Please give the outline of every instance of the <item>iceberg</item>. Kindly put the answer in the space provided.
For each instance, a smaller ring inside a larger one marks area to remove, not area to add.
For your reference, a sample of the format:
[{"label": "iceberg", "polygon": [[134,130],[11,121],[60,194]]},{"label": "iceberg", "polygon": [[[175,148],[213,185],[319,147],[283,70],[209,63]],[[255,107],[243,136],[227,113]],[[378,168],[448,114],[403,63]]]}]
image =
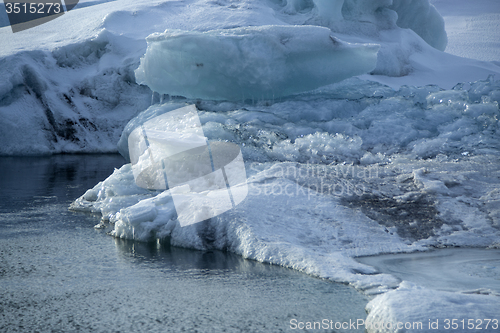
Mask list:
[{"label": "iceberg", "polygon": [[185,31],[167,31],[161,34],[156,33],[147,38],[148,47],[139,67],[135,72],[137,83],[148,85],[152,90],[161,94],[178,95],[190,98],[242,101],[249,100],[268,100],[310,90],[354,76],[370,72],[375,68],[379,46],[367,44],[352,44],[346,43],[333,36],[329,29],[315,26],[260,26],[233,29],[213,30],[205,32]]},{"label": "iceberg", "polygon": [[[457,22],[470,22],[475,34],[459,36],[463,43],[459,55],[472,55],[495,36],[496,29],[477,30],[477,21],[489,15],[482,5],[465,1],[391,0],[206,0],[176,1],[124,0],[119,2],[85,1],[89,6],[78,6],[58,19],[14,35],[9,27],[0,27],[0,153],[13,155],[119,151],[129,162],[75,200],[70,209],[101,214],[99,226],[115,237],[144,241],[163,239],[176,246],[204,250],[216,249],[234,252],[243,257],[296,269],[326,279],[346,283],[373,297],[366,322],[374,327],[378,321],[425,321],[432,315],[442,323],[453,314],[466,316],[473,307],[475,318],[491,318],[498,307],[497,296],[426,289],[356,261],[357,256],[423,251],[443,247],[500,248],[499,116],[500,82],[487,75],[500,73],[498,62],[481,62],[444,53],[447,38],[442,19],[432,4],[447,3],[466,17]],[[170,112],[195,105],[197,114],[184,123],[171,117]],[[482,7],[480,16],[474,17],[460,8]],[[498,47],[489,47],[489,59],[498,60]],[[495,27],[498,14],[492,13],[485,27]],[[230,180],[232,171],[243,166],[246,172],[235,173],[242,179]],[[213,198],[224,206],[213,206]]]},{"label": "iceberg", "polygon": [[[202,250],[227,250],[255,260],[285,266],[328,279],[349,284],[368,295],[373,295],[367,325],[383,321],[425,321],[432,315],[442,323],[453,314],[465,317],[473,307],[475,318],[491,318],[499,302],[494,296],[422,288],[354,260],[355,256],[424,251],[438,247],[500,247],[499,119],[500,83],[487,75],[500,73],[498,63],[474,61],[441,52],[448,47],[442,19],[429,0],[212,0],[173,1],[125,0],[118,2],[87,1],[56,20],[13,36],[9,27],[0,28],[0,154],[45,154],[75,152],[114,152],[119,151],[130,161],[76,200],[70,209],[102,214],[99,226],[115,237],[146,241],[165,239],[174,245]],[[170,112],[195,104],[197,115],[176,132]],[[483,44],[495,34],[485,29],[463,39],[466,46]],[[248,178],[234,181],[228,178],[243,164]],[[495,61],[497,47],[488,47]],[[213,207],[212,198],[225,205]],[[455,7],[472,5],[461,0]],[[494,27],[496,14],[487,20]],[[463,46],[460,55],[472,54]]]}]

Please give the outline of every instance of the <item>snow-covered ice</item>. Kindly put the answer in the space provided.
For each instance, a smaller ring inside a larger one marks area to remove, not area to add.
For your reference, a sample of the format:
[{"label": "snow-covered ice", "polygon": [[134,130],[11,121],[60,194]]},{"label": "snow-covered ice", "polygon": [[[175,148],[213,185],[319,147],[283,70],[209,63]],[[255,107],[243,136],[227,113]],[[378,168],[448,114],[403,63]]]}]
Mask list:
[{"label": "snow-covered ice", "polygon": [[[321,91],[270,105],[247,106],[239,109],[231,103],[199,102],[198,107],[204,134],[212,141],[231,141],[241,146],[249,175],[259,180],[250,182],[250,187],[258,193],[270,194],[273,199],[283,196],[287,198],[295,193],[308,197],[312,194],[340,199],[342,205],[363,211],[366,216],[381,223],[380,227],[405,238],[413,245],[431,241],[426,245],[445,246],[498,246],[498,180],[494,175],[498,173],[498,101],[493,99],[499,89],[499,82],[492,79],[475,83],[466,88],[460,86],[453,90],[443,91],[433,86],[418,88],[404,87],[396,92],[376,83],[364,83],[356,79],[350,79],[329,88],[331,92]],[[103,183],[91,190],[75,204],[75,208],[100,211],[106,219],[121,220],[116,214],[136,199],[157,196],[160,192],[150,192],[139,189],[133,181],[132,169],[127,164]],[[175,102],[154,105],[131,121],[123,133],[119,148],[124,156],[128,156],[128,136],[138,125],[180,106]],[[170,221],[153,214],[153,218],[138,221],[134,235],[114,229],[123,237],[146,239],[164,235],[162,230]],[[308,210],[315,211],[316,207],[308,200],[304,203]],[[147,232],[138,232],[143,221],[148,225]],[[272,184],[291,181],[294,186]],[[361,249],[356,248],[355,256],[363,254]],[[368,254],[386,252],[381,248]],[[156,210],[162,205],[154,204],[151,209]],[[348,99],[334,98],[337,93]],[[169,197],[166,191],[159,198]],[[264,214],[261,207],[255,213]],[[132,208],[126,216],[134,215]],[[253,214],[250,208],[245,214]]]},{"label": "snow-covered ice", "polygon": [[[435,331],[442,332],[453,330],[463,332],[468,331],[497,332],[500,326],[498,319],[498,298],[500,294],[500,249],[485,249],[457,248],[407,254],[391,255],[358,258],[357,260],[375,267],[380,272],[392,275],[403,281],[397,289],[376,297],[368,303],[367,308],[370,312],[366,321],[366,326],[375,328],[370,332],[393,332],[397,330],[387,328],[389,322],[395,327],[407,325],[407,332]],[[380,327],[383,322],[386,327]],[[494,295],[486,298],[485,295]]]},{"label": "snow-covered ice", "polygon": [[127,139],[131,164],[135,182],[140,187],[152,190],[164,190],[168,189],[175,207],[177,219],[182,227],[212,218],[229,210],[243,201],[249,192],[246,183],[246,173],[241,151],[237,144],[226,142],[213,142],[209,144],[203,132],[196,108],[192,105],[170,111],[146,121],[136,128],[129,134]]}]

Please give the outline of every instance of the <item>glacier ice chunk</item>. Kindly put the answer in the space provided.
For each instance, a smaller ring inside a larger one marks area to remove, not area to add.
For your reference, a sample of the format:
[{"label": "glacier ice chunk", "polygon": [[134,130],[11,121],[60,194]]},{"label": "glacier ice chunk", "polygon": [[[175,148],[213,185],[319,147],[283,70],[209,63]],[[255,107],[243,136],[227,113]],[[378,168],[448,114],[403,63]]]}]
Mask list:
[{"label": "glacier ice chunk", "polygon": [[221,100],[270,99],[310,90],[354,76],[369,72],[375,68],[379,46],[372,44],[350,44],[333,37],[329,29],[315,26],[260,26],[202,32],[171,30],[150,35],[147,39],[148,47],[139,67],[135,72],[137,82],[148,85],[152,90],[163,94],[178,95],[190,98]]}]

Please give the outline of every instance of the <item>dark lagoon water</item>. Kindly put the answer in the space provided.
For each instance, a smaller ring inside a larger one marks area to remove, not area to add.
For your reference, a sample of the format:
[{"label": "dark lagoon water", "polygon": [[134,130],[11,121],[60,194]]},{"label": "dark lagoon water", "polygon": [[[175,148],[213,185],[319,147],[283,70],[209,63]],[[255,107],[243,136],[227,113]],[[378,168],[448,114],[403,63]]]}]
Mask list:
[{"label": "dark lagoon water", "polygon": [[[197,251],[172,247],[168,244],[132,242],[113,238],[94,228],[100,217],[67,211],[69,204],[124,163],[119,155],[61,155],[48,157],[0,157],[0,332],[281,332],[292,331],[290,321],[309,322],[327,320],[335,322],[364,319],[366,315],[364,308],[368,300],[351,287],[322,280],[291,270],[247,260],[229,253]],[[322,332],[335,332],[329,329]]]}]

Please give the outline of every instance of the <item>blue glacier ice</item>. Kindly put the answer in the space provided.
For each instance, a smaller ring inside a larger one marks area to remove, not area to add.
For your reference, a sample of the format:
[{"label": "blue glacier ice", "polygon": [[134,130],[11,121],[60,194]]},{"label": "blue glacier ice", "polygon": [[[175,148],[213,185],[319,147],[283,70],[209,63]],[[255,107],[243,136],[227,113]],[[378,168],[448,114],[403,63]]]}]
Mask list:
[{"label": "blue glacier ice", "polygon": [[139,68],[135,71],[137,83],[148,85],[153,91],[163,94],[178,95],[186,97],[219,100],[267,100],[310,90],[354,76],[369,72],[374,69],[377,61],[378,45],[364,44],[360,45],[346,43],[333,36],[328,28],[313,26],[260,26],[202,32],[186,31],[167,31],[161,34],[153,34],[147,38],[148,48]]}]

